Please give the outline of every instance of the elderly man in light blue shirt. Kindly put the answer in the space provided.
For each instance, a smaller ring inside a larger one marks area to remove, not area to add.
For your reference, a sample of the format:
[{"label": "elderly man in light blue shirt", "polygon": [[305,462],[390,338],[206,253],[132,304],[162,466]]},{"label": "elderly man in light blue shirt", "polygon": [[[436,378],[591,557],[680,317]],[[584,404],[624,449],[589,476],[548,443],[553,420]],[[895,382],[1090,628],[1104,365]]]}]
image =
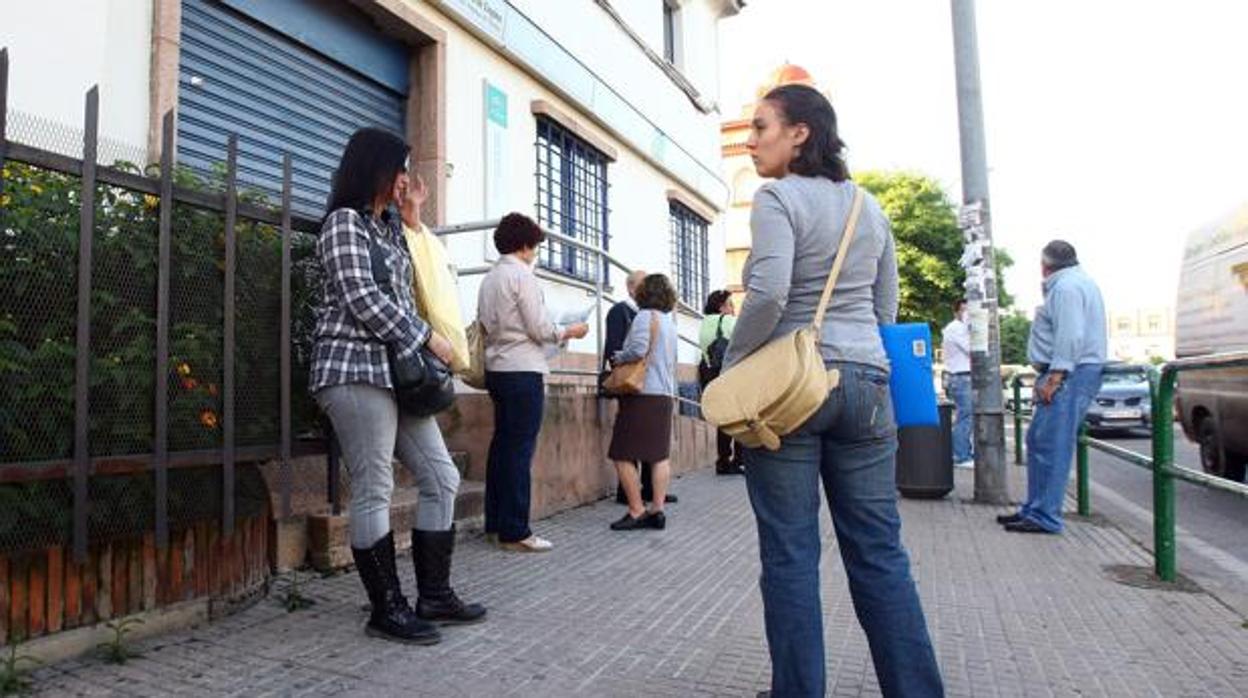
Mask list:
[{"label": "elderly man in light blue shirt", "polygon": [[1094,281],[1080,267],[1075,249],[1066,241],[1056,240],[1045,246],[1042,255],[1045,299],[1033,322],[1028,347],[1029,359],[1039,374],[1033,394],[1034,415],[1026,435],[1028,478],[1027,500],[1016,514],[997,517],[1009,532],[1058,534],[1063,530],[1062,507],[1079,428],[1092,401],[1100,389],[1107,348],[1106,317],[1101,293]]}]

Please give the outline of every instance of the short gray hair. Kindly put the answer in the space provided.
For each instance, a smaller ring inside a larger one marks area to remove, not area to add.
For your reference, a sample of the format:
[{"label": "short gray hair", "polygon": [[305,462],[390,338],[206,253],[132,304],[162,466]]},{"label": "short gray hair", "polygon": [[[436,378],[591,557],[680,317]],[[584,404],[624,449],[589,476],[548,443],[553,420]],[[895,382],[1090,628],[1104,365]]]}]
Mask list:
[{"label": "short gray hair", "polygon": [[1061,240],[1053,240],[1044,247],[1042,253],[1042,264],[1045,268],[1055,271],[1079,264],[1075,248],[1068,242]]}]

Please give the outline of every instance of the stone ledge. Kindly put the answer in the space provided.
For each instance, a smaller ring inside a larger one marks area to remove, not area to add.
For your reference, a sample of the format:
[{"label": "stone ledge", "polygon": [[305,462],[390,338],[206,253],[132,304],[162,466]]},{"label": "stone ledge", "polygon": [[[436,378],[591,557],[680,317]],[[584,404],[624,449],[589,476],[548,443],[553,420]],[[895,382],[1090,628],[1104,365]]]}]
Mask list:
[{"label": "stone ledge", "polygon": [[[337,515],[328,514],[308,516],[306,529],[308,561],[314,569],[322,572],[341,569],[353,564],[348,532],[349,515],[344,513]],[[411,547],[410,532],[415,522],[419,492],[414,488],[402,488],[395,491],[391,506],[391,527],[394,533],[396,548],[402,551]],[[456,501],[456,527],[462,531],[474,531],[480,528],[484,509],[484,483],[465,480],[461,484]]]}]

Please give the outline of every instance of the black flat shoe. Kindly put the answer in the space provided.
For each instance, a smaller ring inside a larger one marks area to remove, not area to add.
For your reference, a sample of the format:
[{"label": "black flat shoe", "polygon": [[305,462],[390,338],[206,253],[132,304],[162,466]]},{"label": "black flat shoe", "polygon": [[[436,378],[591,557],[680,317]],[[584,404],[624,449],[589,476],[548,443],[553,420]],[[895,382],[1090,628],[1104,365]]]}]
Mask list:
[{"label": "black flat shoe", "polygon": [[666,529],[666,517],[663,511],[656,511],[642,517],[642,519],[649,528],[660,530]]},{"label": "black flat shoe", "polygon": [[1010,523],[1005,524],[1005,530],[1010,532],[1021,533],[1032,533],[1056,535],[1056,532],[1050,531],[1033,522],[1025,519]]},{"label": "black flat shoe", "polygon": [[1017,513],[1004,515],[998,515],[995,521],[999,524],[1004,525],[1016,523],[1022,520],[1021,514]]},{"label": "black flat shoe", "polygon": [[676,494],[665,494],[664,503],[678,503],[679,499]]},{"label": "black flat shoe", "polygon": [[633,517],[626,513],[623,517],[610,525],[610,529],[617,531],[642,530],[651,527],[648,521],[649,516],[645,514],[638,517]]}]

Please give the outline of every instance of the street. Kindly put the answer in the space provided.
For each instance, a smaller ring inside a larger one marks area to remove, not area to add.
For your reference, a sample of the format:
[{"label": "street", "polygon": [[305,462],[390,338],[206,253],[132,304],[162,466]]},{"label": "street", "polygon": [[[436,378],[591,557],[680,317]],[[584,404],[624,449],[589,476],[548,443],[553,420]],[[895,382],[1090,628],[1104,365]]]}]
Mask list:
[{"label": "street", "polygon": [[[1241,613],[1248,613],[1248,499],[1180,480],[1176,482],[1176,511],[1179,572],[1196,581]],[[1108,518],[1151,552],[1153,548],[1153,494],[1151,472],[1095,449],[1090,449],[1091,507],[1093,516]],[[1094,438],[1149,456],[1152,449],[1148,431],[1141,429],[1130,433],[1093,434]],[[1174,452],[1176,465],[1200,470],[1198,446],[1187,439],[1176,422]],[[1007,427],[1007,438],[1012,448],[1013,430]],[[1070,493],[1074,496],[1074,470],[1072,466]]]}]

